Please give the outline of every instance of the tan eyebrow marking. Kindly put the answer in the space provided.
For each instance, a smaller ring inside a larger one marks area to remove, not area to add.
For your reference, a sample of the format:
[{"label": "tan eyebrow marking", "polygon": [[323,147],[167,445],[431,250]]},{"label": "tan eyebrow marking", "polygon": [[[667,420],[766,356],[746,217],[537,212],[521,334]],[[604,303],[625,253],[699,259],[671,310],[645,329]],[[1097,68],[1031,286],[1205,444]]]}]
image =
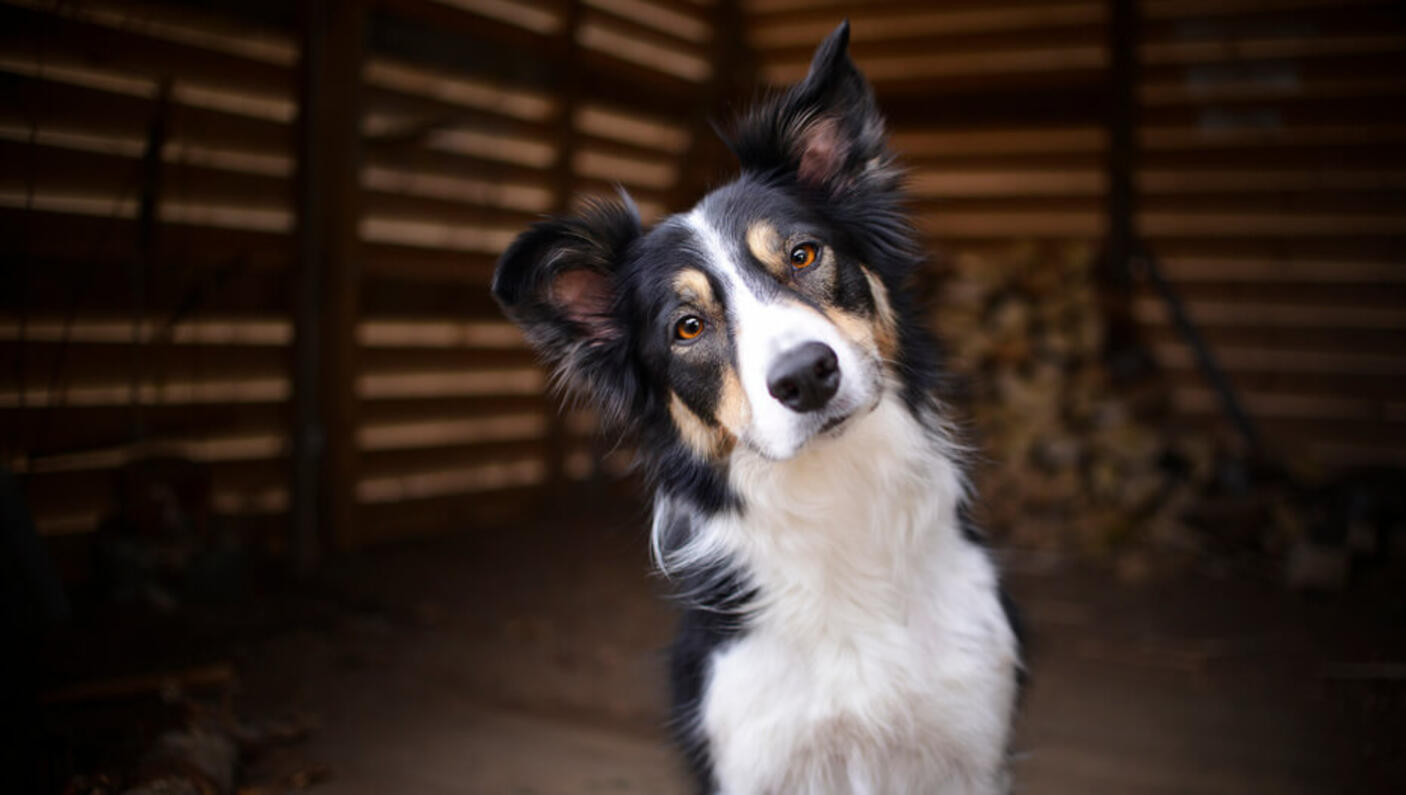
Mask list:
[{"label": "tan eyebrow marking", "polygon": [[776,277],[783,278],[788,275],[790,268],[781,237],[773,225],[767,221],[758,221],[749,226],[745,239],[750,252],[760,262]]},{"label": "tan eyebrow marking", "polygon": [[673,288],[679,296],[686,301],[693,303],[711,312],[715,312],[718,308],[717,302],[712,290],[711,284],[705,275],[699,270],[692,268],[687,268],[676,274],[673,280]]}]

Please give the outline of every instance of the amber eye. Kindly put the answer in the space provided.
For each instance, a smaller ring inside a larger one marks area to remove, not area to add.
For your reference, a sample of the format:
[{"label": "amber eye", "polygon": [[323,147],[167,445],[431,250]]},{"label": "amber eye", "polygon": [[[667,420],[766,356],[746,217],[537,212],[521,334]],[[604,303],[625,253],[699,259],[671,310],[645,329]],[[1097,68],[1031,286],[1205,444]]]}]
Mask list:
[{"label": "amber eye", "polygon": [[685,341],[690,341],[700,336],[704,330],[705,326],[703,321],[700,317],[690,315],[681,319],[676,323],[675,330],[675,335],[677,339]]},{"label": "amber eye", "polygon": [[818,252],[816,244],[810,243],[803,243],[793,248],[790,253],[790,260],[794,269],[803,269],[812,265],[816,260]]}]

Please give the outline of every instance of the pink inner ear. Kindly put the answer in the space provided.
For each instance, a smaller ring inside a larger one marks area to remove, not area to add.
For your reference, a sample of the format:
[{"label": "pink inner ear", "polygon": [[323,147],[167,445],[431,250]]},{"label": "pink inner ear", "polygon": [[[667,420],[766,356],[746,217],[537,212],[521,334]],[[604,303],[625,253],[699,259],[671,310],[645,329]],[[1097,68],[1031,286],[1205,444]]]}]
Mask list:
[{"label": "pink inner ear", "polygon": [[609,322],[612,296],[608,277],[595,271],[580,269],[564,271],[553,279],[550,289],[550,301],[562,310],[569,319],[585,327],[591,336],[603,338],[613,336],[613,330]]},{"label": "pink inner ear", "polygon": [[817,186],[826,184],[839,174],[848,155],[848,145],[843,136],[838,119],[825,116],[811,124],[804,132],[798,176],[802,182]]}]

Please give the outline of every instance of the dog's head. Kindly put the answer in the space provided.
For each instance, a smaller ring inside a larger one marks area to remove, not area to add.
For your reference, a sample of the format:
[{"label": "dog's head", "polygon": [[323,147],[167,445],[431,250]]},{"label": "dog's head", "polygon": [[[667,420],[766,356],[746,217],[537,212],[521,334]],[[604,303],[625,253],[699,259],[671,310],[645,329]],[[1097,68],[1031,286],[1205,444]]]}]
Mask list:
[{"label": "dog's head", "polygon": [[520,236],[503,256],[494,283],[495,297],[551,362],[565,385],[603,409],[607,418],[655,433],[646,445],[681,447],[703,461],[723,460],[739,444],[773,460],[789,458],[818,435],[843,433],[848,421],[874,409],[885,390],[905,380],[904,324],[897,289],[917,260],[899,205],[898,187],[872,91],[847,55],[847,22],[820,44],[806,79],[742,118],[730,143],[743,167],[739,179],[705,196],[694,208],[644,231],[630,202],[592,204],[580,216],[542,222]]}]

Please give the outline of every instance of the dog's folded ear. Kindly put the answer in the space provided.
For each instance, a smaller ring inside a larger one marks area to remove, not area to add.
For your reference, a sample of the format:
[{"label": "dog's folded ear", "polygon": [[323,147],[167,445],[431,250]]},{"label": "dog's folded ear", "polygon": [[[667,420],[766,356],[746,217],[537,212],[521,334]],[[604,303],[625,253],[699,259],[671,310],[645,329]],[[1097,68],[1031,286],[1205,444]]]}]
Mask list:
[{"label": "dog's folded ear", "polygon": [[626,310],[620,298],[618,271],[630,243],[641,235],[641,223],[634,205],[624,196],[621,202],[596,201],[585,206],[579,215],[542,221],[520,235],[499,259],[491,290],[507,315],[524,329],[529,341],[551,364],[560,383],[592,400],[609,413],[627,410],[628,397],[627,371]]},{"label": "dog's folded ear", "polygon": [[729,142],[745,170],[758,173],[791,175],[804,185],[835,192],[863,186],[866,181],[890,177],[883,118],[878,111],[872,89],[848,56],[849,23],[845,20],[816,49],[807,78],[742,118]]}]

